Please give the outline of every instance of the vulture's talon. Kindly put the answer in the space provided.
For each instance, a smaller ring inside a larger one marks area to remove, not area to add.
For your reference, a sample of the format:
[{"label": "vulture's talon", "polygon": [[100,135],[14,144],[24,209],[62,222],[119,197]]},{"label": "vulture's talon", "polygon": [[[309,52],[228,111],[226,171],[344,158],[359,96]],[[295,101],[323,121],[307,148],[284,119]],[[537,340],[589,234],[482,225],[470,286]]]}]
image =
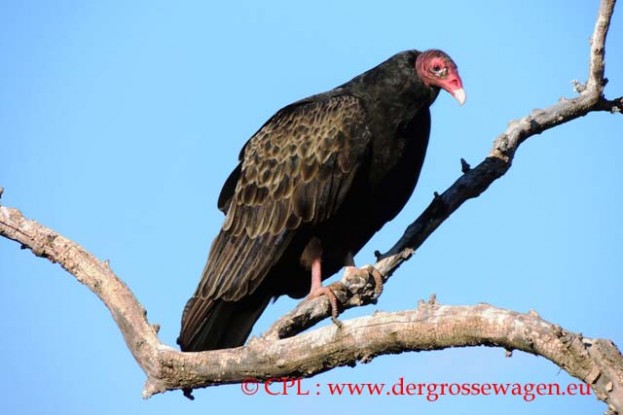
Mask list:
[{"label": "vulture's talon", "polygon": [[[321,286],[309,294],[308,299],[311,299],[319,297],[323,295],[327,297],[329,304],[332,319],[336,320],[339,315],[339,302],[336,295],[330,287],[331,286]],[[330,285],[338,284],[342,284],[339,282]]]},{"label": "vulture's talon", "polygon": [[343,325],[341,321],[337,318],[332,316],[331,318],[332,322],[336,325],[338,329],[341,329]]},{"label": "vulture's talon", "polygon": [[383,276],[379,270],[372,266],[367,266],[367,270],[372,276],[375,282],[374,290],[375,296],[374,294],[374,299],[378,299],[378,297],[382,294],[384,286],[384,280]]}]

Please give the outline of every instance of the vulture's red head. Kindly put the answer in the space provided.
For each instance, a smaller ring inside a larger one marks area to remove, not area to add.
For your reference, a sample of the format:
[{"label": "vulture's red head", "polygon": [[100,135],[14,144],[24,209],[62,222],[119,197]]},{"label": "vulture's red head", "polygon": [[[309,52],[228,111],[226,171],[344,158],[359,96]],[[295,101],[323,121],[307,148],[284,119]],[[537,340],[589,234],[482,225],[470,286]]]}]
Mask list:
[{"label": "vulture's red head", "polygon": [[426,85],[441,88],[445,90],[453,96],[462,106],[466,98],[456,64],[446,53],[440,50],[428,50],[419,54],[416,59],[416,70],[419,76]]}]

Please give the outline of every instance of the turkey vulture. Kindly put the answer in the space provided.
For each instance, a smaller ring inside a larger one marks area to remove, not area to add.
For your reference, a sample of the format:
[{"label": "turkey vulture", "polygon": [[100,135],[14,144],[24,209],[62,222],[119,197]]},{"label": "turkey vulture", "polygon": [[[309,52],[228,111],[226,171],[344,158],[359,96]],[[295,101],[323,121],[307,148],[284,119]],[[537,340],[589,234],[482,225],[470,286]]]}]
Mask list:
[{"label": "turkey vulture", "polygon": [[226,214],[223,226],[213,243],[198,287],[184,309],[179,343],[182,351],[200,351],[234,347],[243,345],[253,326],[271,299],[286,295],[296,298],[327,292],[320,282],[347,265],[352,265],[352,258],[381,227],[398,214],[414,190],[424,159],[430,131],[430,106],[443,88],[463,104],[465,95],[456,65],[447,54],[439,50],[418,51],[410,50],[395,55],[379,65],[332,90],[300,100],[279,110],[249,139],[240,152],[238,165],[226,180],[218,200],[218,208]]}]

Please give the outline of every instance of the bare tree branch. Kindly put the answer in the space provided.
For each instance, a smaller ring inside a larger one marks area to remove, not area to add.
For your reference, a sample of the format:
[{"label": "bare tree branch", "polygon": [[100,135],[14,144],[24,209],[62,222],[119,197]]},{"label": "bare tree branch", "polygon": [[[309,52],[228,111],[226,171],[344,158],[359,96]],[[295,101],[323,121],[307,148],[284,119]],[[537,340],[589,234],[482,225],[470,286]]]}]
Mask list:
[{"label": "bare tree branch", "polygon": [[605,46],[606,38],[614,8],[616,0],[602,0],[600,6],[594,30],[590,40],[590,47],[589,76],[587,84],[587,90],[592,91],[602,97],[603,89],[607,82],[604,76],[605,70]]},{"label": "bare tree branch", "polygon": [[57,262],[89,288],[106,304],[122,333],[128,347],[148,378],[143,392],[146,397],[169,390],[241,382],[249,378],[262,380],[285,377],[307,377],[341,366],[370,361],[376,355],[480,345],[520,350],[547,358],[574,376],[591,385],[597,396],[618,410],[623,407],[623,357],[613,343],[606,340],[584,338],[543,320],[534,312],[523,314],[483,304],[472,306],[441,306],[434,300],[421,302],[416,310],[390,313],[376,313],[372,316],[348,320],[337,326],[324,327],[283,340],[254,339],[247,346],[233,349],[196,353],[182,353],[162,344],[157,338],[155,329],[148,323],[145,312],[127,286],[116,276],[105,262],[101,262],[77,244],[41,225],[25,218],[18,210],[0,206],[0,234],[32,250],[35,255]]},{"label": "bare tree branch", "polygon": [[16,209],[0,206],[0,235],[20,243],[23,250],[29,248],[35,255],[49,260],[54,263],[58,263],[81,283],[87,286],[106,305],[124,337],[125,341],[137,362],[147,373],[159,364],[153,362],[156,357],[155,350],[161,345],[156,335],[156,329],[148,324],[145,310],[127,286],[112,271],[107,261],[102,262],[78,244],[46,227],[26,218]]},{"label": "bare tree branch", "polygon": [[[15,241],[39,256],[56,262],[94,292],[109,309],[136,361],[147,375],[144,397],[170,390],[241,382],[247,378],[306,377],[341,366],[369,360],[378,355],[410,351],[481,345],[516,349],[546,357],[572,375],[591,385],[597,396],[608,404],[612,411],[623,412],[623,357],[614,344],[607,340],[584,338],[543,320],[535,313],[522,314],[482,304],[474,306],[442,306],[433,301],[420,304],[416,310],[393,313],[377,313],[372,316],[355,319],[293,336],[330,315],[327,299],[321,298],[302,302],[297,308],[276,322],[265,335],[240,348],[197,353],[181,353],[161,343],[157,337],[157,329],[149,324],[145,311],[128,287],[115,275],[106,262],[102,262],[79,245],[48,228],[24,217],[17,209],[0,206],[0,235]],[[595,111],[623,112],[623,98],[604,99],[605,41],[615,0],[602,0],[591,41],[589,76],[586,86],[576,84],[579,94],[577,98],[563,100],[543,110],[537,110],[523,118],[511,122],[505,132],[497,137],[488,156],[475,169],[462,162],[463,175],[441,195],[437,195],[417,220],[410,225],[398,242],[372,266],[364,267],[362,273],[348,276],[333,287],[347,308],[376,301],[372,274],[379,272],[385,280],[425,241],[430,234],[467,200],[478,196],[509,169],[517,149],[529,137]]]}]

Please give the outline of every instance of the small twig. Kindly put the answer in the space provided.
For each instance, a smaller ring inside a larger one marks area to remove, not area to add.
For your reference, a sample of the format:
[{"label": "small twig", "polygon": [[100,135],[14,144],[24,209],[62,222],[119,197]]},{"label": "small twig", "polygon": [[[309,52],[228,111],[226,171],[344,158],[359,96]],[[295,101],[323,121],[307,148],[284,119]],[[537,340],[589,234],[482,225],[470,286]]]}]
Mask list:
[{"label": "small twig", "polygon": [[575,80],[571,81],[574,91],[578,93],[579,94],[585,91],[586,89],[586,84],[584,83],[582,83],[577,80]]},{"label": "small twig", "polygon": [[471,167],[470,164],[465,161],[466,160],[462,158],[460,159],[461,163],[461,170],[464,174],[470,171]]}]

